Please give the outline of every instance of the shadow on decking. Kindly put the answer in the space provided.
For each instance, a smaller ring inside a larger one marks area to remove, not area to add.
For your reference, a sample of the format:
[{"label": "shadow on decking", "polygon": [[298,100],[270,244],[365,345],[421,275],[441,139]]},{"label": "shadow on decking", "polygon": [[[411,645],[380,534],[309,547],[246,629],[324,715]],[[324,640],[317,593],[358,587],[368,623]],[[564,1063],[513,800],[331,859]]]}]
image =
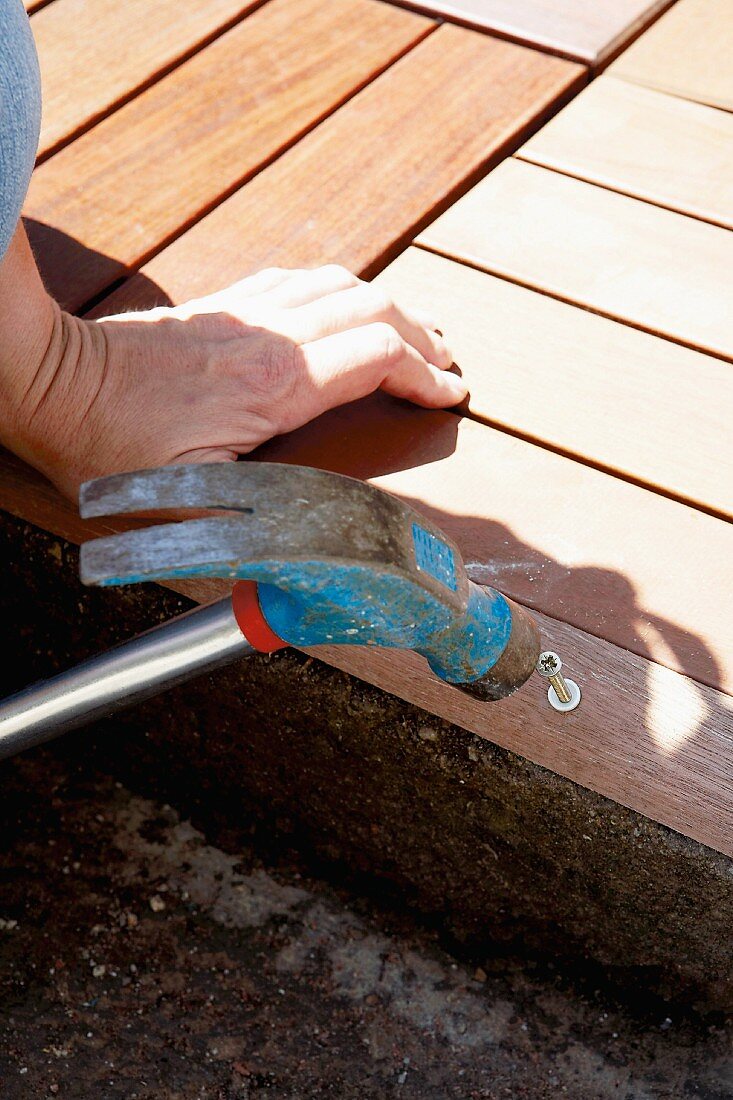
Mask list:
[{"label": "shadow on decking", "polygon": [[[114,290],[131,272],[121,261],[93,249],[58,228],[25,216],[23,222],[45,286],[52,296],[63,308],[73,312],[85,313]],[[147,276],[137,274],[136,279],[144,288],[151,305],[168,306],[173,304],[168,295]],[[73,282],[68,279],[71,271],[75,272]]]}]

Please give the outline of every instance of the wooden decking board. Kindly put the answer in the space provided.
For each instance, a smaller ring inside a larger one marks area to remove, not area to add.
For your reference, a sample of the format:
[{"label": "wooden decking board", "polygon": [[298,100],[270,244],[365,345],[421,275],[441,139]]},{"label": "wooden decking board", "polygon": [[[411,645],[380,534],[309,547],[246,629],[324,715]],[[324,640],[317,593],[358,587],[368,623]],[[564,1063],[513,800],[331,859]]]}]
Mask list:
[{"label": "wooden decking board", "polygon": [[668,4],[669,0],[566,0],[561,3],[554,0],[405,0],[412,7],[503,35],[516,40],[572,58],[596,65],[621,46]]},{"label": "wooden decking board", "polygon": [[[559,715],[547,705],[544,687],[536,677],[513,697],[498,704],[482,704],[439,682],[417,655],[375,649],[323,647],[310,651],[330,664],[430,711],[729,855],[733,855],[733,773],[731,764],[733,744],[733,715],[729,698],[694,681],[540,613],[537,617],[544,639],[561,654],[583,687],[583,703],[572,715]],[[0,507],[75,543],[108,532],[113,526],[102,521],[81,521],[74,507],[37,474],[15,458],[0,452]],[[200,579],[170,583],[170,587],[202,603],[226,594],[228,583]]]},{"label": "wooden decking board", "polygon": [[[368,479],[423,510],[455,539],[467,561],[475,564],[476,576],[523,603],[593,635],[725,691],[733,690],[733,628],[727,599],[733,555],[733,525],[482,424],[447,413],[428,413],[379,396],[336,411],[259,449],[254,457],[310,465]],[[358,447],[359,439],[369,439],[368,447]]]},{"label": "wooden decking board", "polygon": [[600,76],[516,153],[520,158],[728,228],[733,228],[733,115],[608,76]]},{"label": "wooden decking board", "polygon": [[[276,161],[145,266],[141,277],[132,279],[96,312],[146,307],[168,299],[179,301],[208,292],[269,264],[293,266],[340,262],[361,273],[381,263],[454,191],[546,115],[585,75],[581,67],[453,26],[443,26]],[[461,72],[461,81],[452,81],[456,70]]]},{"label": "wooden decking board", "polygon": [[438,319],[471,391],[469,410],[473,415],[557,448],[710,510],[733,517],[733,472],[730,462],[720,461],[729,452],[733,407],[733,371],[728,363],[658,338],[415,247],[407,251],[378,277],[394,298],[412,308],[423,307]]},{"label": "wooden decking board", "polygon": [[435,25],[421,17],[373,0],[272,0],[126,105],[40,166],[34,175],[26,205],[31,235],[47,285],[66,307],[76,308],[175,236],[428,33]]},{"label": "wooden decking board", "polygon": [[124,0],[57,0],[35,14],[31,23],[39,56],[43,90],[43,118],[38,152],[42,158],[104,115],[143,86],[257,5],[261,0],[191,0],[182,4],[177,0]]},{"label": "wooden decking board", "polygon": [[733,316],[730,287],[723,274],[733,269],[733,236],[729,231],[513,158],[496,169],[417,238],[419,244],[616,319],[727,359],[733,359]]},{"label": "wooden decking board", "polygon": [[728,0],[678,0],[662,18],[633,44],[614,64],[611,70],[615,76],[701,103],[727,110],[733,110],[733,7]]}]

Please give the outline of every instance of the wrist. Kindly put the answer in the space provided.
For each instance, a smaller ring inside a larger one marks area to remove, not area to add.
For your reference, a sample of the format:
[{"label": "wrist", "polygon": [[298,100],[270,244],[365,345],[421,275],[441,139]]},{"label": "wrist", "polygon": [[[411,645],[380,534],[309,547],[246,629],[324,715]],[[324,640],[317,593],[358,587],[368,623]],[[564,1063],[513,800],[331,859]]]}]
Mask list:
[{"label": "wrist", "polygon": [[24,232],[20,226],[0,266],[0,442],[41,471],[67,492],[74,491],[67,473],[77,464],[81,424],[88,407],[87,392],[104,361],[105,339],[100,327],[65,313],[44,289]]}]

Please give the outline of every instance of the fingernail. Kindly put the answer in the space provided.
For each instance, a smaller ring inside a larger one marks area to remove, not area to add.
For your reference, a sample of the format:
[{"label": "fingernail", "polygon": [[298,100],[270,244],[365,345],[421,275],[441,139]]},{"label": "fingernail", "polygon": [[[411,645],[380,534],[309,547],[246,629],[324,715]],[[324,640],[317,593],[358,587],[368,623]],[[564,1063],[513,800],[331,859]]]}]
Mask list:
[{"label": "fingernail", "polygon": [[447,387],[451,393],[455,398],[455,403],[457,404],[463,401],[468,395],[468,389],[463,380],[455,375],[447,373],[444,376]]},{"label": "fingernail", "polygon": [[437,335],[442,338],[444,334],[441,329],[435,328],[434,330]]}]

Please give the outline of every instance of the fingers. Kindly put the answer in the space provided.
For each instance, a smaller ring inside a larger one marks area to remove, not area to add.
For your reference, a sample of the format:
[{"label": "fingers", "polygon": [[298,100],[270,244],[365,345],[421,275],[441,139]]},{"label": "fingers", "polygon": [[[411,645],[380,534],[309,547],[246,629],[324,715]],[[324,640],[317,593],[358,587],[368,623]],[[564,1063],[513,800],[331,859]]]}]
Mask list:
[{"label": "fingers", "polygon": [[296,309],[286,311],[281,320],[281,333],[300,343],[310,342],[344,331],[379,322],[389,325],[428,362],[442,369],[447,369],[452,364],[452,355],[444,340],[412,314],[399,308],[380,288],[370,284],[360,282],[355,286],[329,294]]},{"label": "fingers", "polygon": [[327,265],[317,269],[298,272],[266,295],[268,308],[293,308],[313,302],[327,295],[358,285],[360,280],[345,268],[338,265]]},{"label": "fingers", "polygon": [[461,379],[428,363],[423,356],[390,325],[379,322],[327,336],[301,347],[304,365],[303,384],[295,388],[291,409],[286,411],[287,424],[280,430],[287,430],[316,416],[323,411],[365,396],[380,387],[390,394],[429,408],[453,407],[465,398],[468,390]]},{"label": "fingers", "polygon": [[274,291],[280,286],[296,276],[305,273],[299,269],[273,268],[265,269],[243,279],[220,291],[200,299],[192,300],[176,308],[176,314],[184,319],[200,314],[228,313],[235,318],[245,321],[260,297]]}]

